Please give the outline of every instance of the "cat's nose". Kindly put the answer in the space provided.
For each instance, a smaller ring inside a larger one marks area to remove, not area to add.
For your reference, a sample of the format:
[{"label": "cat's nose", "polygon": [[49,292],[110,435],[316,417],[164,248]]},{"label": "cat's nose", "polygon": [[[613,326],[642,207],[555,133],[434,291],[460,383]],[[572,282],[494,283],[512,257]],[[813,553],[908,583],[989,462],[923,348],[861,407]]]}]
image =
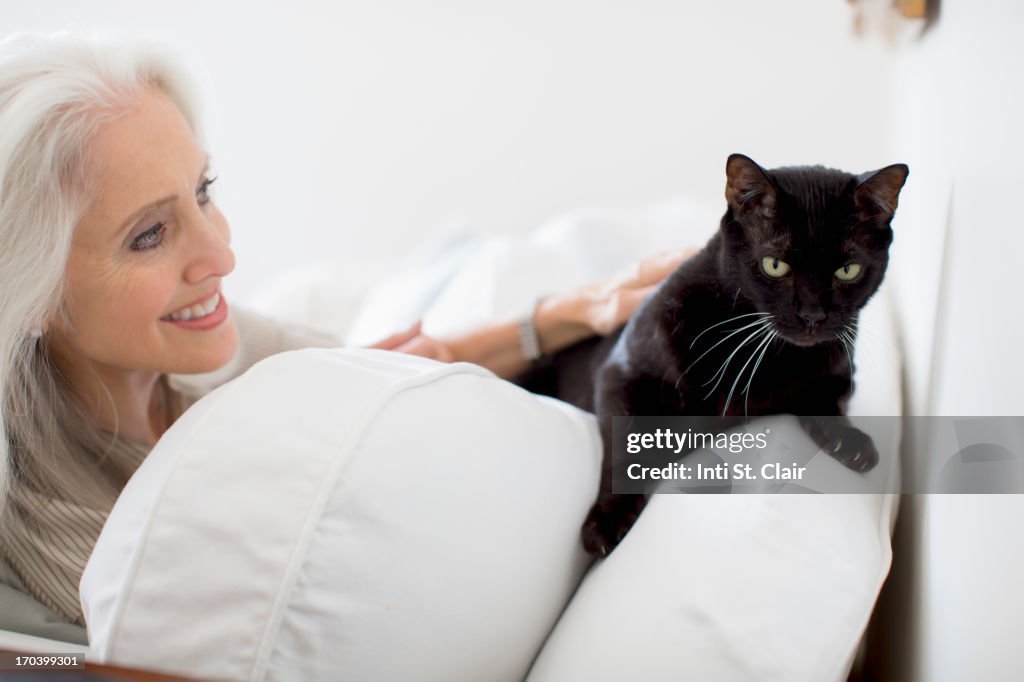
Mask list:
[{"label": "cat's nose", "polygon": [[814,327],[815,326],[826,318],[825,312],[819,307],[817,308],[803,309],[798,313],[800,318],[810,327]]}]

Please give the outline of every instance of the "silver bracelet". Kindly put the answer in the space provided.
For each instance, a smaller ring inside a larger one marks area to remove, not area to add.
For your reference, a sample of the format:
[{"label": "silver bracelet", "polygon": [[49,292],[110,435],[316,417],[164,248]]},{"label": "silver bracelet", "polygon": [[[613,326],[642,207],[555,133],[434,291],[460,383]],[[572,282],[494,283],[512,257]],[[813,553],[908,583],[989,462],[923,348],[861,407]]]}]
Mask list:
[{"label": "silver bracelet", "polygon": [[542,299],[538,299],[534,305],[530,313],[518,322],[518,328],[521,348],[523,356],[526,360],[532,362],[542,357],[541,346],[535,323],[535,318],[537,309]]}]

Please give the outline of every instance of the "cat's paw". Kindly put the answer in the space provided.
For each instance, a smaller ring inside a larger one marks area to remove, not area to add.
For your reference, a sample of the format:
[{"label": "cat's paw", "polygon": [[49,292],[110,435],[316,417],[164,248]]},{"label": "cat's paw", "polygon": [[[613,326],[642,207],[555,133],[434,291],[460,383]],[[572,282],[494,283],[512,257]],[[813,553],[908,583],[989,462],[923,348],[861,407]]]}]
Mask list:
[{"label": "cat's paw", "polygon": [[598,501],[591,509],[581,529],[582,542],[586,551],[595,557],[604,558],[614,550],[634,524],[646,502],[644,495],[624,495]]},{"label": "cat's paw", "polygon": [[870,436],[853,427],[846,427],[838,432],[832,441],[823,447],[827,452],[841,463],[850,469],[861,473],[869,471],[875,467],[879,460],[879,454]]}]

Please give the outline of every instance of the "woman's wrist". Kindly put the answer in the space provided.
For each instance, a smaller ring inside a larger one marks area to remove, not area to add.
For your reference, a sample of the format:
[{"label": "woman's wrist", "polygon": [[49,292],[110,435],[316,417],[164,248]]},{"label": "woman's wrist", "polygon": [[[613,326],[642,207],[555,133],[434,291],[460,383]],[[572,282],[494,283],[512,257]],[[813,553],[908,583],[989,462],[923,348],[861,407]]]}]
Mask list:
[{"label": "woman's wrist", "polygon": [[485,366],[501,376],[512,377],[524,371],[537,354],[535,340],[539,343],[541,354],[549,355],[591,336],[610,334],[622,327],[633,313],[661,282],[687,255],[683,252],[665,254],[642,261],[618,275],[583,287],[574,292],[549,296],[539,301],[532,312],[532,328],[521,321],[511,320],[486,326],[467,333],[434,342],[445,349],[446,359],[470,362]]}]

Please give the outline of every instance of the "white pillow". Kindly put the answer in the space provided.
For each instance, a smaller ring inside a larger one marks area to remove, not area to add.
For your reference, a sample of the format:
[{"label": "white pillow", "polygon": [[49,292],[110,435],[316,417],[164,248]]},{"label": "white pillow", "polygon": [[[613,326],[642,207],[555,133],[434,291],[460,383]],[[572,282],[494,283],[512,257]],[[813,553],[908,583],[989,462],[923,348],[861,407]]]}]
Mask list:
[{"label": "white pillow", "polygon": [[[671,680],[843,682],[891,563],[891,534],[898,498],[895,494],[755,495],[665,494],[653,496],[635,526],[612,555],[592,567],[545,645],[529,676],[530,682],[573,680]],[[900,368],[889,296],[881,291],[861,315],[857,354],[857,390],[850,406],[850,415],[892,417],[868,423],[882,460],[869,477],[862,478],[863,490],[898,490],[900,427]],[[829,475],[844,467],[820,451],[808,466]],[[796,428],[791,417],[774,417],[771,428]]]},{"label": "white pillow", "polygon": [[110,516],[84,574],[81,589],[92,653],[98,660],[214,679],[521,680],[589,563],[579,544],[579,528],[596,492],[601,452],[592,417],[557,401],[535,397],[472,365],[446,365],[383,351],[309,350],[273,356],[198,403],[168,432],[129,483]]}]

